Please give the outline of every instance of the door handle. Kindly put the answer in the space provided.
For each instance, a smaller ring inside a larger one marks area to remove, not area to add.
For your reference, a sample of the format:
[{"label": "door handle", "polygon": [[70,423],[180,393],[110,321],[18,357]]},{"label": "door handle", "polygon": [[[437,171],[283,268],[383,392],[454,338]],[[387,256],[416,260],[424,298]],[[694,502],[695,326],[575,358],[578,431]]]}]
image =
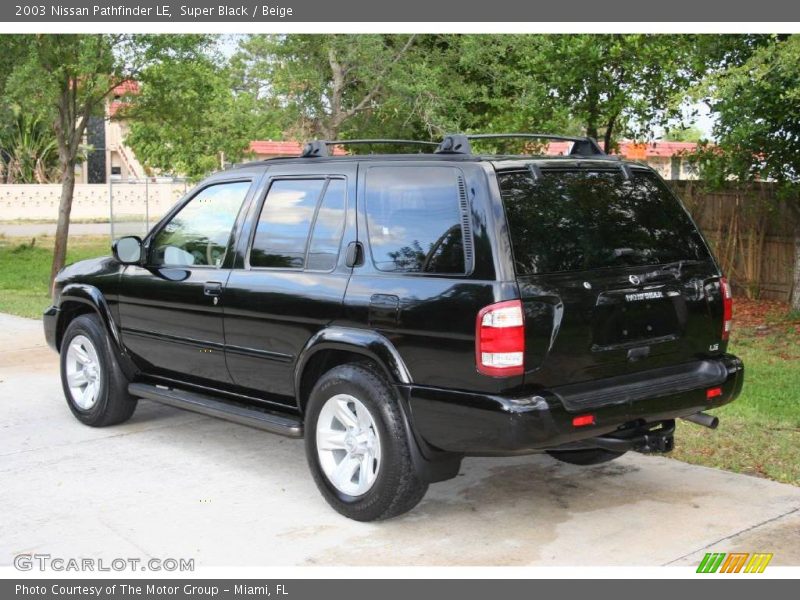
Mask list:
[{"label": "door handle", "polygon": [[205,296],[213,296],[217,297],[221,295],[222,289],[222,282],[209,281],[204,284],[203,292]]},{"label": "door handle", "polygon": [[345,259],[345,263],[348,268],[352,268],[356,266],[360,266],[363,262],[364,253],[362,243],[355,241],[349,243],[346,250]]}]

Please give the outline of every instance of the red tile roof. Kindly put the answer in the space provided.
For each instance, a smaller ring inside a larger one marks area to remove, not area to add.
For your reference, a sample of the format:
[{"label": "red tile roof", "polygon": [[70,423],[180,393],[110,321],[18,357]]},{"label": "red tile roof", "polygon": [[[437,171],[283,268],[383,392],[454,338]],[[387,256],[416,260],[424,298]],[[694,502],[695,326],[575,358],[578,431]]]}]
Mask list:
[{"label": "red tile roof", "polygon": [[[619,151],[614,153],[636,161],[651,157],[670,157],[686,152],[690,152],[696,149],[697,144],[693,142],[675,142],[663,141],[643,143],[624,141],[619,144]],[[303,144],[296,141],[285,141],[257,140],[250,143],[250,151],[259,156],[296,156],[301,153]],[[551,142],[547,148],[546,153],[550,155],[564,155],[568,153],[571,146],[571,142]],[[335,147],[333,154],[339,156],[347,154],[341,147]]]},{"label": "red tile roof", "polygon": [[115,96],[122,96],[126,94],[131,93],[135,94],[139,92],[139,85],[137,81],[131,80],[125,80],[114,88],[113,87],[112,94]]},{"label": "red tile roof", "polygon": [[[295,141],[285,141],[257,140],[250,143],[250,151],[259,156],[299,156],[303,147],[302,143]],[[340,156],[347,154],[341,147],[335,147],[333,151],[333,155]]]},{"label": "red tile roof", "polygon": [[118,100],[113,100],[108,104],[107,113],[109,117],[114,117],[121,107],[128,103]]},{"label": "red tile roof", "polygon": [[621,153],[626,157],[630,153],[635,153],[643,148],[647,157],[669,157],[685,153],[689,153],[697,150],[697,143],[693,142],[658,141],[642,144],[636,144],[632,142],[624,142],[620,144]]},{"label": "red tile roof", "polygon": [[110,117],[114,117],[121,108],[127,104],[123,97],[129,94],[138,94],[139,90],[139,86],[138,82],[131,80],[126,80],[121,83],[112,89],[111,95],[111,99],[108,104],[107,111],[107,115]]},{"label": "red tile roof", "polygon": [[[634,160],[641,160],[652,157],[670,157],[694,151],[697,147],[697,144],[693,142],[679,142],[663,141],[640,143],[629,141],[624,141],[619,143],[619,150],[613,154],[618,154],[626,158]],[[552,142],[548,144],[547,153],[553,155],[564,155],[568,153],[571,146],[571,142]]]}]

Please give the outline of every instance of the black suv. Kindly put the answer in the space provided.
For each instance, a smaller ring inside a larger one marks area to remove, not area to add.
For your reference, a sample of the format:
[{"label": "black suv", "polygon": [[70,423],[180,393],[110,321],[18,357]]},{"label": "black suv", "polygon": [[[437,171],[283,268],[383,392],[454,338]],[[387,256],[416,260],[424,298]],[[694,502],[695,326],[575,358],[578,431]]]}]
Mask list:
[{"label": "black suv", "polygon": [[55,280],[54,305],[45,312],[44,327],[49,344],[60,353],[63,388],[70,408],[79,421],[92,426],[112,425],[130,419],[140,397],[304,439],[310,469],[323,496],[338,512],[357,520],[385,519],[408,511],[420,501],[430,483],[455,477],[464,455],[512,455],[545,451],[558,460],[585,466],[611,460],[630,450],[667,453],[672,447],[676,417],[714,428],[717,419],[700,411],[733,401],[743,386],[743,362],[726,352],[731,322],[731,291],[706,243],[681,203],[651,168],[605,155],[592,139],[513,134],[537,144],[546,138],[573,142],[567,156],[477,155],[470,148],[478,136],[452,135],[426,153],[329,155],[328,149],[344,142],[311,142],[299,157],[251,163],[212,175],[181,200],[144,238],[126,237],[115,242],[112,257],[83,261],[65,268]]}]

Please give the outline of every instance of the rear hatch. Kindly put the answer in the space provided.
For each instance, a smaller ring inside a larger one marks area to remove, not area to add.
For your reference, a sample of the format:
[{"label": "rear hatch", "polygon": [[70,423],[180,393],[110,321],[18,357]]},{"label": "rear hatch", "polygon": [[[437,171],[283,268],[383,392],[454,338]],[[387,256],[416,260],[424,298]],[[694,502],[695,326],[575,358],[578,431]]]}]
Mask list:
[{"label": "rear hatch", "polygon": [[722,352],[722,305],[718,269],[705,242],[681,203],[650,169],[593,162],[590,167],[553,168],[531,165],[526,168],[498,169],[498,179],[505,208],[520,295],[524,305],[526,330],[525,385],[549,388],[609,377],[618,377],[700,360]]}]

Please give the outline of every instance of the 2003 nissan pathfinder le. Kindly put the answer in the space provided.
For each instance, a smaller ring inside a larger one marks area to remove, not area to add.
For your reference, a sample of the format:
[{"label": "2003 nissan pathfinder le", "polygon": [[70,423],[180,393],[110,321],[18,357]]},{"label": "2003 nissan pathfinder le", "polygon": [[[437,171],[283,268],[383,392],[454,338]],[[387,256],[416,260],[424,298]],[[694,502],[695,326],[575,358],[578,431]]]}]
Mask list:
[{"label": "2003 nissan pathfinder le", "polygon": [[[90,426],[114,425],[130,418],[140,397],[304,439],[308,462],[319,489],[334,509],[358,521],[385,519],[408,511],[421,500],[429,484],[456,476],[464,455],[510,455],[545,451],[558,460],[585,466],[611,460],[629,451],[664,452],[671,450],[676,417],[714,428],[718,421],[701,411],[733,401],[743,386],[743,362],[726,352],[732,313],[731,291],[705,241],[683,206],[651,168],[608,156],[589,138],[513,134],[505,136],[451,135],[440,143],[412,142],[432,153],[327,155],[331,146],[390,141],[310,142],[300,157],[254,162],[213,175],[189,193],[142,239],[127,236],[114,243],[113,256],[75,263],[59,273],[44,324],[48,343],[60,353],[63,390],[75,418]],[[473,154],[470,142],[497,137],[570,140],[570,154],[557,157]]]}]

